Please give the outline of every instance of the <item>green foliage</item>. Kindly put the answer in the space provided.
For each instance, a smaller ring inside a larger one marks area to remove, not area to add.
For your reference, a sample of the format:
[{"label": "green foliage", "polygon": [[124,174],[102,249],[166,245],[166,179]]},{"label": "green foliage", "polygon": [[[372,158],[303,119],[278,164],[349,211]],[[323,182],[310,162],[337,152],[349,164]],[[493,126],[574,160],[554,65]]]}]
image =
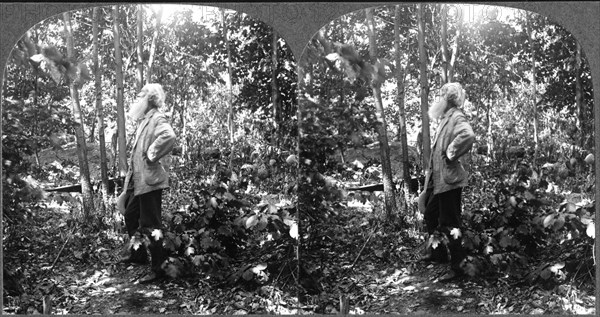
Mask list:
[{"label": "green foliage", "polygon": [[[165,247],[171,254],[171,260],[167,265],[175,276],[201,270],[217,277],[227,278],[230,283],[236,283],[240,277],[242,281],[252,281],[263,284],[269,281],[268,274],[271,270],[258,269],[251,263],[244,263],[242,267],[231,266],[231,261],[238,261],[243,253],[256,261],[262,261],[269,267],[293,257],[292,249],[298,236],[298,224],[289,200],[279,201],[266,197],[262,198],[246,193],[247,183],[252,181],[247,174],[241,173],[239,177],[220,160],[213,160],[211,166],[215,167],[206,179],[204,171],[198,170],[195,174],[195,179],[203,181],[192,182],[189,178],[176,179],[177,184],[173,188],[187,188],[181,195],[176,195],[175,200],[180,209],[170,210],[165,217],[167,225],[163,234]],[[180,205],[186,201],[190,201],[190,205]]]},{"label": "green foliage", "polygon": [[[549,176],[553,171],[542,170],[540,174],[523,164],[515,172],[506,174],[502,171],[479,170],[475,172],[471,181],[473,190],[469,190],[465,197],[468,204],[463,217],[464,221],[463,244],[475,257],[467,266],[469,271],[503,271],[515,276],[526,277],[531,283],[539,277],[546,282],[551,277],[564,279],[566,272],[575,275],[576,270],[562,271],[564,264],[577,258],[588,266],[594,261],[591,257],[591,246],[593,245],[594,207],[593,192],[589,186],[581,186],[581,181],[570,178],[557,184]],[[563,265],[549,266],[549,270],[541,270],[526,274],[530,261],[541,261],[552,264],[563,263]]]}]

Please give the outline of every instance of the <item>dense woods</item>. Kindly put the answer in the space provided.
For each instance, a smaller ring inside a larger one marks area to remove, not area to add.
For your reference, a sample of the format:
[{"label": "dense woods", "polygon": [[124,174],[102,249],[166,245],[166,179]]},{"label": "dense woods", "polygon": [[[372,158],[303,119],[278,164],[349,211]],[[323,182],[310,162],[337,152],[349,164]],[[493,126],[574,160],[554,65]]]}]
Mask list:
[{"label": "dense woods", "polygon": [[[441,86],[448,82],[459,82],[466,88],[467,100],[464,110],[476,134],[476,144],[467,158],[471,175],[463,196],[463,246],[468,252],[466,273],[476,280],[500,281],[520,290],[503,294],[504,304],[489,309],[486,300],[468,301],[467,297],[486,296],[476,287],[446,311],[524,313],[538,310],[528,299],[537,296],[525,289],[534,285],[553,291],[570,283],[593,285],[594,265],[593,247],[594,235],[593,104],[590,71],[575,39],[562,28],[546,18],[529,12],[486,7],[486,15],[473,15],[472,7],[418,4],[379,7],[346,14],[324,27],[307,46],[301,59],[300,97],[300,154],[301,168],[299,198],[302,262],[316,287],[305,287],[307,297],[302,299],[320,314],[341,311],[342,296],[349,300],[350,312],[398,312],[431,311],[430,305],[421,303],[419,307],[406,308],[414,294],[405,290],[412,287],[427,297],[426,282],[440,275],[438,266],[415,263],[424,242],[445,245],[443,237],[424,235],[422,215],[416,208],[416,194],[422,187],[423,173],[438,122],[429,120],[427,112]],[[401,295],[391,296],[383,286],[394,274],[406,285],[393,287]],[[393,192],[397,203],[395,209],[389,202],[388,192]],[[546,300],[557,303],[560,299],[546,296]],[[388,160],[392,161],[391,175],[386,166]],[[409,141],[404,151],[403,139]],[[389,136],[388,145],[382,135]]]},{"label": "dense woods", "polygon": [[[40,21],[17,41],[5,69],[2,96],[3,314],[124,314],[173,313],[177,314],[492,313],[594,313],[595,285],[595,210],[594,127],[592,78],[585,51],[567,30],[545,17],[531,12],[490,6],[421,3],[373,7],[340,16],[323,27],[307,44],[301,56],[293,56],[284,36],[265,23],[240,12],[207,6],[142,4],[103,6],[68,12]],[[145,268],[116,262],[130,242],[114,202],[121,190],[136,127],[126,115],[144,83],[160,83],[166,91],[165,113],[177,136],[177,144],[168,157],[171,188],[163,194],[164,247],[170,255],[164,265],[169,279],[157,284],[141,285],[134,282]],[[418,262],[418,254],[424,244],[445,245],[443,237],[427,236],[416,203],[438,122],[426,115],[442,84],[459,81],[468,93],[464,109],[477,137],[467,160],[470,177],[462,197],[463,246],[468,253],[466,278],[449,283],[436,282],[445,265]]]},{"label": "dense woods", "polygon": [[[7,301],[5,307],[16,305],[16,313],[30,313],[45,295],[54,296],[54,313],[100,312],[102,305],[83,306],[76,291],[65,293],[76,280],[65,281],[58,278],[67,264],[78,272],[110,269],[106,261],[116,258],[126,245],[121,214],[114,209],[115,192],[120,192],[135,126],[125,115],[144,83],[158,82],[166,89],[166,114],[177,134],[177,146],[170,156],[171,186],[163,204],[163,219],[166,229],[164,246],[170,253],[167,273],[175,281],[212,280],[235,287],[264,286],[273,289],[263,300],[289,293],[295,296],[293,272],[298,269],[294,251],[297,228],[295,211],[295,166],[289,159],[295,153],[297,136],[295,88],[296,84],[295,61],[286,43],[265,24],[241,13],[209,7],[144,5],[118,5],[70,12],[43,21],[27,32],[17,44],[6,71],[7,78],[3,96],[3,206],[5,270],[17,276],[31,300]],[[233,313],[235,299],[220,301],[218,312]],[[288,305],[260,305],[262,312],[285,310]],[[35,223],[61,229],[42,234]],[[38,243],[51,248],[41,255],[31,247]],[[34,254],[35,266],[25,265]],[[51,289],[40,288],[43,283],[53,284]]]}]

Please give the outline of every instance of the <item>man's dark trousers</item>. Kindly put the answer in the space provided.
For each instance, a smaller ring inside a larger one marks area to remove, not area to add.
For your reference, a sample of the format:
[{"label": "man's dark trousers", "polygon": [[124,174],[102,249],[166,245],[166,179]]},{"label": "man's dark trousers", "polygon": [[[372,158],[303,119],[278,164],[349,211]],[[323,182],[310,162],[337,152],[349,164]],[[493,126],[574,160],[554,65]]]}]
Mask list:
[{"label": "man's dark trousers", "polygon": [[[461,244],[462,238],[462,234],[455,239],[450,233],[453,228],[461,228],[461,200],[462,188],[457,188],[449,191],[433,195],[433,189],[428,189],[428,193],[429,197],[424,214],[424,218],[428,234],[432,234],[437,230],[443,234],[448,238],[448,249],[450,252],[452,268],[459,269],[459,263],[467,256]],[[433,257],[443,261],[447,260],[447,255],[444,247],[438,246],[433,252]]]},{"label": "man's dark trousers", "polygon": [[[162,272],[161,266],[166,257],[165,251],[162,246],[163,241],[162,232],[157,241],[156,239],[157,235],[152,236],[152,231],[156,229],[162,229],[161,211],[162,207],[162,189],[157,190],[136,196],[133,195],[133,189],[128,189],[128,198],[126,202],[125,221],[128,234],[131,238],[138,232],[144,235],[149,239],[150,243],[148,247],[152,260],[152,270],[155,272]],[[137,262],[144,262],[147,258],[147,253],[146,248],[142,245],[137,250],[131,249],[131,258]]]}]

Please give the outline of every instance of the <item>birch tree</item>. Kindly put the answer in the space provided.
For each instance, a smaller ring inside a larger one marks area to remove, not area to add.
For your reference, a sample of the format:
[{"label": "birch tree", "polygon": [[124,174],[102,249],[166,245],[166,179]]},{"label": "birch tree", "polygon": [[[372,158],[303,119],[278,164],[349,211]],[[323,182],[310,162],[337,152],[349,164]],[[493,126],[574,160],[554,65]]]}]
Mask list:
[{"label": "birch tree", "polygon": [[105,140],[105,132],[104,117],[102,101],[102,86],[101,88],[102,72],[99,63],[99,44],[98,33],[99,7],[94,7],[93,10],[92,24],[93,53],[92,53],[94,72],[95,98],[97,118],[98,120],[98,129],[100,148],[99,146],[100,156],[100,164],[102,187],[102,196],[103,202],[102,206],[105,212],[108,205],[108,191],[109,185],[108,180],[106,147]]},{"label": "birch tree", "polygon": [[123,94],[124,93],[123,80],[123,70],[121,49],[120,42],[119,17],[119,6],[113,6],[113,29],[114,37],[115,63],[116,67],[115,72],[116,101],[117,113],[118,144],[119,174],[122,177],[126,175],[128,168],[126,148],[126,137],[125,118]]},{"label": "birch tree", "polygon": [[427,59],[425,45],[425,30],[423,14],[423,5],[418,3],[417,7],[418,39],[420,74],[421,98],[422,133],[422,137],[423,169],[426,170],[428,169],[431,147],[430,142],[429,118],[428,115],[428,98],[429,88],[427,70]]},{"label": "birch tree", "polygon": [[[84,121],[83,115],[80,104],[78,88],[75,81],[67,75],[66,77],[69,82],[72,109],[75,123],[75,131],[77,143],[77,153],[79,162],[81,187],[83,202],[83,209],[84,219],[89,219],[93,206],[92,186],[91,185],[86,142],[85,140]],[[68,12],[63,13],[64,27],[64,32],[67,42],[67,58],[70,60],[74,60],[74,45],[70,13]]]},{"label": "birch tree", "polygon": [[375,66],[370,82],[373,93],[376,110],[378,125],[378,134],[381,156],[383,177],[385,204],[386,212],[388,220],[393,220],[395,217],[396,206],[395,193],[392,175],[389,150],[389,145],[387,135],[387,125],[381,95],[381,84],[383,80],[380,75],[380,71],[384,65],[378,60],[377,43],[377,38],[372,9],[368,8],[366,11],[367,26],[369,39],[369,51],[371,59],[371,64]]}]

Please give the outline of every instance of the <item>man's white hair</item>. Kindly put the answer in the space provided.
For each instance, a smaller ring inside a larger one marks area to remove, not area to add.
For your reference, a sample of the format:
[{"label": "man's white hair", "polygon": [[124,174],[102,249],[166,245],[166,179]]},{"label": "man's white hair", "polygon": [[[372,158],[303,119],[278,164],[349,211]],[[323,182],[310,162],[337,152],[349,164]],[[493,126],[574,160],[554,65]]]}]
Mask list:
[{"label": "man's white hair", "polygon": [[142,118],[147,111],[151,107],[159,108],[163,106],[165,102],[165,94],[161,84],[151,83],[145,85],[140,92],[143,96],[138,99],[130,108],[129,117],[136,121]]},{"label": "man's white hair", "polygon": [[151,103],[151,107],[152,106],[159,108],[163,106],[165,101],[165,94],[163,89],[161,85],[156,83],[149,83],[151,84],[146,84],[142,89],[142,91],[146,91],[148,99]]},{"label": "man's white hair", "polygon": [[440,89],[440,94],[434,103],[430,108],[428,112],[430,118],[435,119],[439,119],[446,111],[450,107],[462,107],[466,99],[466,95],[465,91],[460,83],[455,82],[451,83],[444,84]]}]

